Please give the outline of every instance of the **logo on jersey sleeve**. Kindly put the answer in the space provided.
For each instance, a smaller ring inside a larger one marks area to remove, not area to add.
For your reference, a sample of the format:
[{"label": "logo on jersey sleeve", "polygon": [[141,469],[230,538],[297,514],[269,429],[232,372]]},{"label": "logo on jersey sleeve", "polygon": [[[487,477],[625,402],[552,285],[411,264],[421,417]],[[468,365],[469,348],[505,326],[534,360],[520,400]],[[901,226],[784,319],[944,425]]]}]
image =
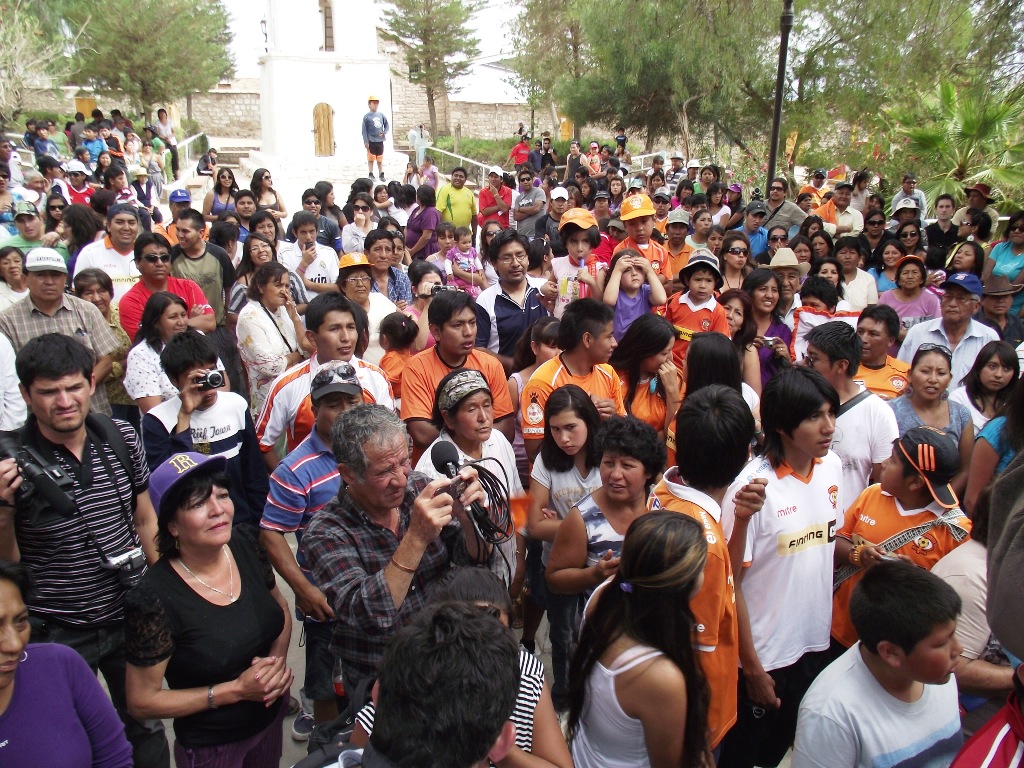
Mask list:
[{"label": "logo on jersey sleeve", "polygon": [[819,546],[827,546],[834,538],[834,522],[828,523],[813,524],[801,530],[779,533],[777,539],[777,556],[789,556],[812,549]]},{"label": "logo on jersey sleeve", "polygon": [[531,401],[526,412],[526,418],[528,423],[532,425],[539,425],[543,420],[543,408],[539,405],[537,394],[533,393],[531,396]]},{"label": "logo on jersey sleeve", "polygon": [[898,392],[902,391],[907,385],[907,381],[905,377],[899,375],[895,375],[889,378],[889,382],[893,389]]},{"label": "logo on jersey sleeve", "polygon": [[838,498],[838,494],[839,490],[837,485],[831,485],[828,490],[829,499],[831,503],[833,511],[837,509]]}]

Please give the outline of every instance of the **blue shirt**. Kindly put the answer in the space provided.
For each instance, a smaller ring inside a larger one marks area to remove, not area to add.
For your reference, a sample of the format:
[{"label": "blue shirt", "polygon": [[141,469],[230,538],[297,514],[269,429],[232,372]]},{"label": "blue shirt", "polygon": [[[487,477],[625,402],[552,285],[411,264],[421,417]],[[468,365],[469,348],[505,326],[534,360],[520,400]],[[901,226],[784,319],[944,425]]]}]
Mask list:
[{"label": "blue shirt", "polygon": [[768,250],[768,231],[763,227],[759,227],[757,231],[752,234],[746,230],[742,223],[733,229],[740,231],[746,234],[750,242],[750,257],[756,258]]},{"label": "blue shirt", "polygon": [[538,289],[528,284],[522,306],[514,300],[501,288],[500,282],[482,291],[477,298],[475,309],[477,317],[477,333],[476,346],[502,356],[512,357],[519,339],[537,320],[548,315],[547,310],[540,304],[540,295]]},{"label": "blue shirt", "polygon": [[[393,267],[389,267],[388,294],[387,298],[394,303],[400,301],[404,301],[408,304],[412,304],[412,288],[410,280],[403,270]],[[380,292],[376,284],[372,282],[371,292]]]},{"label": "blue shirt", "polygon": [[99,138],[95,138],[92,140],[83,140],[81,145],[86,147],[90,154],[90,162],[95,163],[100,153],[108,150],[107,146],[103,140]]},{"label": "blue shirt", "polygon": [[990,420],[982,429],[977,436],[977,440],[984,440],[992,446],[999,458],[993,478],[998,477],[1006,468],[1015,456],[1016,452],[1006,439],[1005,428],[1007,420],[1006,416],[997,416]]}]

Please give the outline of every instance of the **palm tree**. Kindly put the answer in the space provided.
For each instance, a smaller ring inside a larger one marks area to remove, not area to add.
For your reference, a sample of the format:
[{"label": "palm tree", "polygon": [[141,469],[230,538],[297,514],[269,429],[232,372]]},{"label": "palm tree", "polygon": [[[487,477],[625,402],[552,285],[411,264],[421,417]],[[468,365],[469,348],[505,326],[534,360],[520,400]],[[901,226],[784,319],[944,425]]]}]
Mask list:
[{"label": "palm tree", "polygon": [[896,132],[904,141],[903,151],[920,159],[920,166],[937,169],[919,184],[931,207],[938,194],[950,194],[959,200],[963,195],[963,187],[978,183],[988,184],[1002,199],[997,208],[1020,207],[1015,201],[1024,189],[1024,133],[1021,128],[1021,120],[1024,115],[1024,102],[1018,94],[994,93],[978,87],[959,89],[952,82],[941,82],[936,95],[924,105],[930,114],[922,125],[921,114],[893,116]]}]

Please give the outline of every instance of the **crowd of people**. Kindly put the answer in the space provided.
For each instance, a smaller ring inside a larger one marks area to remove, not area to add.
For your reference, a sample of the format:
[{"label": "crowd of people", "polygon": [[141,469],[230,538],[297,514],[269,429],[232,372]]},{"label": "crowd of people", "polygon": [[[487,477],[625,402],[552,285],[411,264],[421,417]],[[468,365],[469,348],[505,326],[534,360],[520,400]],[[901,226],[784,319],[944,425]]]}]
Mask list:
[{"label": "crowd of people", "polygon": [[[1024,434],[1024,212],[1002,222],[984,183],[928,201],[909,172],[889,201],[866,170],[835,180],[818,168],[803,186],[781,175],[750,197],[715,164],[674,156],[634,173],[623,130],[610,145],[572,143],[563,169],[549,139],[523,139],[477,192],[464,168],[386,183],[374,132],[365,134],[371,178],[354,181],[343,205],[329,180],[312,183],[295,202],[282,199],[264,168],[245,189],[211,151],[202,161],[213,186],[202,202],[175,188],[164,212],[133,157],[132,124],[118,113],[52,137],[53,126],[31,125],[39,176],[22,169],[9,141],[0,148],[0,200],[9,237],[0,247],[0,763],[120,766],[278,766],[283,734],[320,744],[348,713],[356,720],[341,765],[776,767],[791,749],[793,766],[981,766],[976,754],[1012,755],[1024,741],[1016,511]],[[547,613],[551,669],[536,656],[543,614]],[[301,631],[304,665],[289,667],[288,646]],[[175,146],[160,122],[145,132]],[[173,720],[172,747],[160,722]]]}]

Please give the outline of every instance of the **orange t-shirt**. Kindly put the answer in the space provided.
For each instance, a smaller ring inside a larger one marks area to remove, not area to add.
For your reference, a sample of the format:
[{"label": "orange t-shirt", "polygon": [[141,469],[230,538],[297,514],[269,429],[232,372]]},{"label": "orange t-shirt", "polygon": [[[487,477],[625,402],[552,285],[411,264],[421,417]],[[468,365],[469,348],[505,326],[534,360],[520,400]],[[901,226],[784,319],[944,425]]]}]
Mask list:
[{"label": "orange t-shirt", "polygon": [[524,387],[520,397],[522,416],[522,432],[525,440],[538,440],[543,438],[545,426],[544,410],[548,397],[556,388],[574,383],[596,399],[611,399],[615,401],[617,415],[626,415],[618,375],[609,364],[600,364],[594,367],[585,376],[574,376],[564,364],[560,355],[543,364],[536,370]]},{"label": "orange t-shirt", "polygon": [[411,350],[407,349],[405,350],[390,350],[384,354],[380,362],[379,366],[384,372],[391,386],[396,399],[401,398],[402,377],[407,363],[411,355]]},{"label": "orange t-shirt", "polygon": [[698,657],[709,688],[708,729],[709,746],[714,750],[736,721],[738,702],[737,692],[739,657],[738,625],[733,574],[727,543],[721,524],[721,511],[719,505],[707,495],[683,484],[677,468],[672,466],[651,493],[647,503],[650,510],[662,509],[687,515],[703,526],[708,547],[703,586],[689,601],[695,620]]},{"label": "orange t-shirt", "polygon": [[654,228],[664,235],[666,232],[668,221],[667,216],[664,220],[658,221],[655,217],[654,224]]},{"label": "orange t-shirt", "polygon": [[643,255],[651,262],[655,272],[663,275],[670,281],[673,276],[671,260],[665,248],[652,240],[642,247],[630,237],[626,237],[613,251],[613,256],[622,250],[629,248],[635,250]]},{"label": "orange t-shirt", "polygon": [[723,307],[713,298],[698,306],[692,304],[688,297],[688,292],[679,292],[670,297],[665,308],[665,316],[676,329],[677,339],[673,348],[673,359],[677,367],[681,369],[684,363],[689,344],[696,333],[717,331],[731,337],[728,319]]},{"label": "orange t-shirt", "polygon": [[[871,544],[880,544],[899,533],[934,521],[944,510],[934,502],[924,509],[908,513],[900,506],[895,498],[882,493],[880,484],[875,484],[863,491],[846,513],[844,525],[837,535],[852,541],[856,535]],[[930,570],[935,563],[958,546],[966,537],[959,542],[953,536],[948,525],[936,525],[915,539],[900,547],[888,550],[893,553],[908,556],[915,564]],[[833,602],[832,636],[846,647],[851,646],[859,639],[849,617],[848,605],[851,594],[861,575],[859,571],[844,581],[834,593]],[[959,510],[953,522],[968,533],[971,529],[971,521]]]},{"label": "orange t-shirt", "polygon": [[880,369],[872,369],[867,367],[862,363],[855,374],[854,379],[862,382],[867,389],[885,400],[890,400],[902,395],[909,384],[909,372],[910,364],[893,357],[887,355],[885,364]]},{"label": "orange t-shirt", "polygon": [[826,183],[823,187],[819,189],[810,184],[804,185],[799,191],[798,196],[801,194],[808,193],[812,195],[813,207],[817,207],[821,205],[822,200],[825,194],[830,191],[830,187]]},{"label": "orange t-shirt", "polygon": [[[646,423],[660,433],[666,430],[667,403],[663,395],[656,391],[652,392],[649,381],[648,384],[638,386],[628,410],[629,414]],[[629,384],[628,376],[623,372],[619,378],[621,394],[624,404],[628,394]],[[677,370],[677,388],[682,391],[684,387],[682,377]],[[672,414],[673,420],[676,414]]]},{"label": "orange t-shirt", "polygon": [[670,262],[672,269],[674,275],[678,275],[681,270],[688,264],[691,253],[694,249],[687,241],[677,253],[672,253],[671,249],[666,246],[666,251],[669,255]]}]

